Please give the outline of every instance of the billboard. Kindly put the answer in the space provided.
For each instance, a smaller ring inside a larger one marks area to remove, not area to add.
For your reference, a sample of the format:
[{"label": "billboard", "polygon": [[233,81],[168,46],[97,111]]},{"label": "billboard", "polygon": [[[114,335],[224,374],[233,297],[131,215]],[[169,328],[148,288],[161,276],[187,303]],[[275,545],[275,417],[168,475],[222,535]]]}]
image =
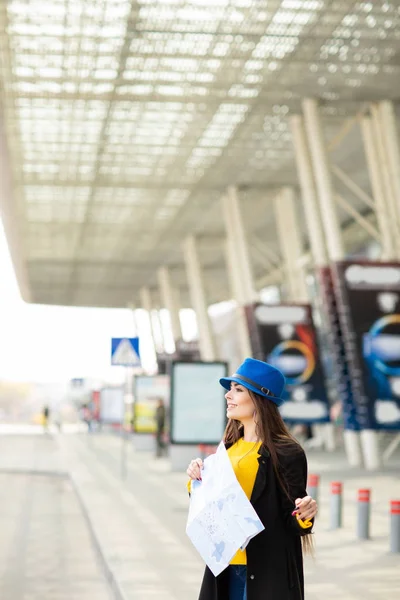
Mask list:
[{"label": "billboard", "polygon": [[166,422],[168,425],[169,417],[168,419],[170,392],[170,377],[167,375],[157,375],[151,376],[139,375],[134,377],[134,393],[133,416],[133,431],[136,433],[145,433],[147,434],[156,432],[156,408],[159,400],[162,399],[166,408],[167,417]]},{"label": "billboard", "polygon": [[321,298],[321,312],[324,323],[323,328],[326,333],[327,344],[329,349],[329,362],[326,373],[330,379],[330,383],[334,386],[335,392],[341,402],[344,428],[348,430],[359,431],[360,427],[357,416],[351,381],[350,369],[347,359],[343,335],[339,318],[338,307],[331,266],[325,266],[316,268],[316,275],[318,283],[318,291]]},{"label": "billboard", "polygon": [[111,387],[105,387],[100,390],[100,409],[99,413],[100,421],[106,424],[121,424],[124,422],[125,414],[125,408],[124,387],[120,386],[113,386]]},{"label": "billboard", "polygon": [[334,279],[341,325],[345,342],[346,354],[349,363],[355,404],[360,425],[363,429],[400,429],[400,264],[356,261],[336,263],[334,267]]},{"label": "billboard", "polygon": [[227,375],[227,364],[223,362],[198,362],[174,362],[172,366],[171,389],[171,442],[175,444],[205,444],[216,445],[221,441],[226,425],[226,402],[224,396],[225,392],[218,379]]},{"label": "billboard", "polygon": [[315,328],[313,322],[311,308],[308,304],[294,304],[268,305],[259,303],[246,307],[246,313],[254,357],[267,362],[278,368],[285,375],[286,385],[283,396],[287,400],[280,410],[285,421],[292,423],[320,423],[329,421],[329,406],[317,341]]}]

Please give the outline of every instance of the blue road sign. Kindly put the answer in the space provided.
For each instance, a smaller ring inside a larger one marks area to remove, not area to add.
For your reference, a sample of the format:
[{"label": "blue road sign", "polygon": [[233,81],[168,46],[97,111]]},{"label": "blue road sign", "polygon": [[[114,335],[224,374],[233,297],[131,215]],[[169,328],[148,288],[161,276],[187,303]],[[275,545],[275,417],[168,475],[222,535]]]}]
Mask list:
[{"label": "blue road sign", "polygon": [[111,351],[111,364],[115,366],[120,366],[133,367],[141,365],[139,347],[139,337],[133,338],[112,338]]}]

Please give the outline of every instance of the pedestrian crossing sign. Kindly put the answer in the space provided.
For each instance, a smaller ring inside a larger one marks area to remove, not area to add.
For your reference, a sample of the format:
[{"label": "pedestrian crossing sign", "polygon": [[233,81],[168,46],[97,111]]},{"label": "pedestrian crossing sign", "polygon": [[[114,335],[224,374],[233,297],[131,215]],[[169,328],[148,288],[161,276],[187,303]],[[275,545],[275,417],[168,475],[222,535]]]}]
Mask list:
[{"label": "pedestrian crossing sign", "polygon": [[139,347],[139,337],[133,338],[112,338],[111,351],[111,364],[114,366],[136,367],[141,365]]}]

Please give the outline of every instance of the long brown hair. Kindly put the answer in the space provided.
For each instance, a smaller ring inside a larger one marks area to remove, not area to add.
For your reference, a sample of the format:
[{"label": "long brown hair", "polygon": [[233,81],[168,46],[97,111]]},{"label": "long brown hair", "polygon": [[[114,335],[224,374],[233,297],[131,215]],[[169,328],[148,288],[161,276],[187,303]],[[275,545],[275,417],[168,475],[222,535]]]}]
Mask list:
[{"label": "long brown hair", "polygon": [[[279,454],[285,454],[293,451],[294,447],[299,447],[297,440],[292,436],[283,420],[276,404],[249,390],[248,391],[250,396],[254,404],[255,410],[256,433],[257,437],[268,451],[270,455],[274,471],[281,489],[292,502],[287,486],[280,472],[279,465]],[[223,439],[226,444],[233,444],[243,437],[243,426],[238,420],[230,419],[227,424]],[[308,554],[313,554],[313,547],[312,538],[309,534],[302,537],[302,543],[303,551]]]}]

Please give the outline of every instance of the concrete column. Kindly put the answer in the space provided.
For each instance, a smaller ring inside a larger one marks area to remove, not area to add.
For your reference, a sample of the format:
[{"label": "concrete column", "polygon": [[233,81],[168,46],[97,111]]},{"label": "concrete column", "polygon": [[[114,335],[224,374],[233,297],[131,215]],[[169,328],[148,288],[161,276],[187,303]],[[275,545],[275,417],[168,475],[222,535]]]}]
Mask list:
[{"label": "concrete column", "polygon": [[[343,260],[345,256],[344,246],[342,237],[340,224],[336,209],[331,174],[317,101],[311,98],[303,100],[303,107],[305,127],[312,162],[314,178],[316,184],[318,203],[326,241],[328,262]],[[357,431],[346,429],[344,433],[344,440],[347,456],[350,464],[361,464],[361,452],[360,437]]]},{"label": "concrete column", "polygon": [[245,229],[244,227],[237,188],[232,186],[228,188],[227,194],[223,199],[225,213],[230,222],[229,231],[234,238],[234,249],[236,257],[235,260],[236,267],[240,273],[241,284],[243,291],[244,302],[249,303],[254,302],[257,297],[257,293],[255,289],[250,257]]},{"label": "concrete column", "polygon": [[284,187],[274,199],[274,209],[280,247],[284,258],[285,266],[289,288],[289,296],[291,301],[298,302],[305,302],[309,301],[304,269],[297,265],[298,258],[302,255],[302,244],[300,231],[298,225],[297,213],[295,203],[295,196],[293,188],[289,187]]},{"label": "concrete column", "polygon": [[179,307],[176,301],[176,297],[171,281],[169,269],[166,267],[160,267],[158,271],[158,280],[162,302],[169,313],[170,317],[171,327],[174,340],[175,341],[182,339],[182,335],[179,314]]},{"label": "concrete column", "polygon": [[138,325],[137,320],[136,309],[135,305],[131,303],[131,304],[128,305],[128,308],[131,312],[133,325],[134,332],[134,336],[138,336]]},{"label": "concrete column", "polygon": [[207,361],[212,361],[216,360],[216,350],[210,320],[208,314],[208,309],[202,271],[196,243],[194,236],[188,236],[183,244],[183,250],[189,289],[192,305],[196,313],[198,326],[200,353],[202,360]]},{"label": "concrete column", "polygon": [[340,225],[336,210],[331,175],[318,107],[318,102],[314,99],[305,99],[303,102],[303,108],[305,119],[305,123],[314,171],[322,220],[326,238],[329,259],[335,261],[343,259],[345,254]]},{"label": "concrete column", "polygon": [[304,119],[297,115],[290,118],[297,169],[300,185],[303,205],[306,219],[306,223],[312,256],[315,266],[322,266],[327,264],[328,260],[320,214],[316,189],[314,180],[312,164],[304,126]]},{"label": "concrete column", "polygon": [[381,169],[377,146],[374,133],[374,128],[372,120],[368,117],[364,117],[361,122],[361,127],[366,158],[375,204],[375,211],[381,240],[380,241],[382,250],[381,257],[382,260],[390,260],[394,259],[396,254],[391,223],[390,222],[390,214],[385,195],[385,185],[383,179],[383,174]]},{"label": "concrete column", "polygon": [[153,309],[150,288],[146,287],[142,287],[140,290],[140,302],[143,310],[147,312],[153,344],[154,348],[156,352],[162,352],[162,347],[161,340],[157,339],[157,336],[155,331],[154,322],[152,318],[152,311]]},{"label": "concrete column", "polygon": [[249,333],[244,306],[253,302],[258,298],[254,286],[249,254],[243,223],[240,210],[238,194],[236,188],[229,188],[228,193],[221,200],[226,232],[225,256],[229,275],[232,296],[237,303],[237,311],[236,317],[240,351],[242,360],[243,359],[252,355]]},{"label": "concrete column", "polygon": [[382,101],[378,106],[378,111],[379,119],[386,157],[388,177],[390,189],[390,205],[392,210],[391,217],[394,223],[396,234],[395,240],[396,244],[396,257],[400,260],[400,148],[398,135],[397,124],[393,103],[390,101]]},{"label": "concrete column", "polygon": [[234,240],[229,236],[228,236],[225,243],[225,254],[231,289],[231,293],[237,304],[236,313],[236,319],[238,336],[241,359],[252,356],[252,352],[248,327],[242,299],[243,297],[241,291],[239,275],[235,266]]},{"label": "concrete column", "polygon": [[399,233],[397,224],[396,213],[396,199],[394,198],[389,166],[385,135],[383,130],[381,117],[379,109],[377,105],[371,105],[371,112],[374,136],[374,140],[376,147],[376,155],[380,172],[387,211],[389,218],[389,226],[391,230],[391,237],[393,241],[394,257],[398,256],[398,243]]},{"label": "concrete column", "polygon": [[159,341],[161,352],[166,352],[167,344],[163,324],[161,319],[160,310],[160,305],[159,307],[154,308],[151,315],[152,324],[154,331],[158,330]]}]

